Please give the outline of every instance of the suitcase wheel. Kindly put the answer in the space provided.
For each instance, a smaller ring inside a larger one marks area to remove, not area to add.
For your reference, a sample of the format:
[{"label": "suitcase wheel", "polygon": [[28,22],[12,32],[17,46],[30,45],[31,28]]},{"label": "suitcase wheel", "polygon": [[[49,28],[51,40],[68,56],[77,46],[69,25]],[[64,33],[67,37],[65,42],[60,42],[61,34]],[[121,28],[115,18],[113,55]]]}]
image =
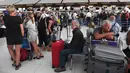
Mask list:
[{"label": "suitcase wheel", "polygon": [[52,68],[54,68],[56,67],[52,65]]},{"label": "suitcase wheel", "polygon": [[72,70],[72,68],[69,69]]},{"label": "suitcase wheel", "polygon": [[87,63],[89,62],[85,62],[85,65],[89,64]]},{"label": "suitcase wheel", "polygon": [[87,71],[87,68],[85,68],[84,71]]},{"label": "suitcase wheel", "polygon": [[93,64],[94,65],[95,65],[94,61]]},{"label": "suitcase wheel", "polygon": [[94,71],[91,72],[94,73]]},{"label": "suitcase wheel", "polygon": [[30,57],[29,55],[28,60],[31,61],[32,59],[31,55]]}]

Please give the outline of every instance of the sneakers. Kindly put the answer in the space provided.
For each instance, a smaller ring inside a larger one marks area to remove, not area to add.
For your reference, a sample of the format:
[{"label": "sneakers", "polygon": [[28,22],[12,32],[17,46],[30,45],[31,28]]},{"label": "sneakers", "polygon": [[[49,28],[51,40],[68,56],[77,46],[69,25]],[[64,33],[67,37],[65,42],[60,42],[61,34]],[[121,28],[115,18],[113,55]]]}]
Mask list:
[{"label": "sneakers", "polygon": [[60,67],[54,70],[56,72],[61,72],[66,71],[66,68],[62,68]]},{"label": "sneakers", "polygon": [[14,63],[11,65],[16,68],[14,69],[17,70],[21,67],[21,63],[18,65],[17,66],[15,60]]},{"label": "sneakers", "polygon": [[16,62],[14,61],[15,62],[11,65],[14,67],[16,66]]},{"label": "sneakers", "polygon": [[19,69],[21,66],[21,64],[15,66],[15,70],[19,70]]}]

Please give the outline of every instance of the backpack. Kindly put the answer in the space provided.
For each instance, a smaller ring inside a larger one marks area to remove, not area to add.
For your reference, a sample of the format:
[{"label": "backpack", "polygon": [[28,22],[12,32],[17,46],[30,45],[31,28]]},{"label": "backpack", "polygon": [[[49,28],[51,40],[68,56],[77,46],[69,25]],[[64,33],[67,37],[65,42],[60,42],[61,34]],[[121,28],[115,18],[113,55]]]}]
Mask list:
[{"label": "backpack", "polygon": [[84,14],[82,13],[80,13],[80,18],[84,18]]},{"label": "backpack", "polygon": [[60,17],[61,18],[63,23],[66,23],[69,18],[68,14],[64,13],[62,13]]},{"label": "backpack", "polygon": [[122,13],[121,18],[121,20],[126,20],[126,13]]}]

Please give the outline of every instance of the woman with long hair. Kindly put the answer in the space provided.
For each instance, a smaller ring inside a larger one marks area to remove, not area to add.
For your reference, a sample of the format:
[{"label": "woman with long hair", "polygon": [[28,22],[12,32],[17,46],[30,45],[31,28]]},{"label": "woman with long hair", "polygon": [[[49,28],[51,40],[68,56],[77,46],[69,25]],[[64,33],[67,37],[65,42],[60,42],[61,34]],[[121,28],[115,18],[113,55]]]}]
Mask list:
[{"label": "woman with long hair", "polygon": [[28,29],[28,33],[29,37],[28,38],[32,45],[34,49],[34,54],[35,52],[36,57],[33,58],[36,59],[34,58],[40,59],[41,57],[45,57],[42,55],[42,53],[40,49],[37,45],[36,42],[38,33],[36,27],[34,16],[35,15],[31,12],[28,12],[27,14],[28,20],[25,27]]},{"label": "woman with long hair", "polygon": [[[15,67],[15,70],[17,70],[21,67],[20,60],[20,49],[22,42],[22,36],[24,36],[24,31],[22,23],[22,19],[18,16],[16,14],[15,7],[13,5],[9,5],[8,7],[7,5],[7,10],[9,13],[9,14],[3,17],[4,23],[6,27],[6,34],[7,46],[10,54],[14,62],[14,63],[11,65]],[[15,46],[15,51],[13,50],[13,46]]]}]

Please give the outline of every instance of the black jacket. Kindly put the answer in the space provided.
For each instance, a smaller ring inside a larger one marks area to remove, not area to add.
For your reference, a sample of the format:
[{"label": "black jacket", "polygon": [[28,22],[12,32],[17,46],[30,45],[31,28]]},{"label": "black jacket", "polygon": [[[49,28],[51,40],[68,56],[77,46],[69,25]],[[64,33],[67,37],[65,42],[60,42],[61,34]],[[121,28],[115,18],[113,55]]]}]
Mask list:
[{"label": "black jacket", "polygon": [[70,43],[68,48],[72,49],[77,50],[80,52],[82,52],[85,41],[83,35],[83,33],[79,30],[81,29],[77,28],[73,30],[73,37],[71,43]]}]

